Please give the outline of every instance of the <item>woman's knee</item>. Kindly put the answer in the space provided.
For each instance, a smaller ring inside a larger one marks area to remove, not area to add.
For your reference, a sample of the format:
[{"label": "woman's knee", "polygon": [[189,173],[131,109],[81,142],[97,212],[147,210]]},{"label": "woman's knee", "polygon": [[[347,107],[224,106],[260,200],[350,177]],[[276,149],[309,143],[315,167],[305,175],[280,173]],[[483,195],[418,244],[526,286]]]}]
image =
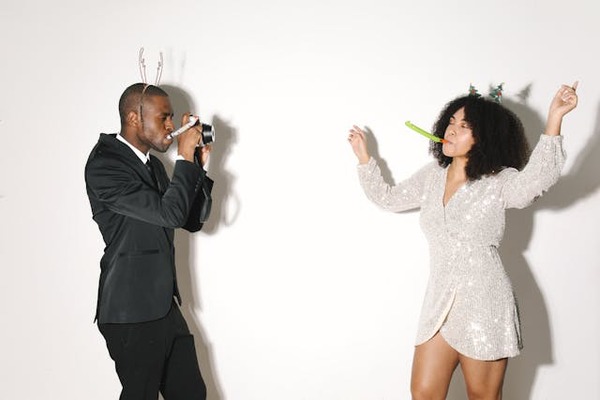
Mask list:
[{"label": "woman's knee", "polygon": [[467,385],[467,395],[469,400],[502,400],[502,387],[492,387],[484,385]]},{"label": "woman's knee", "polygon": [[461,366],[466,385],[467,393],[469,400],[500,400],[502,397],[502,390],[505,372],[506,371],[507,359],[503,359],[494,361],[480,361],[469,359],[465,357],[461,357]]},{"label": "woman's knee", "polygon": [[414,381],[414,379],[411,383],[411,395],[413,400],[444,400],[447,392],[447,388],[442,387],[438,384],[440,383],[434,384],[434,382]]}]

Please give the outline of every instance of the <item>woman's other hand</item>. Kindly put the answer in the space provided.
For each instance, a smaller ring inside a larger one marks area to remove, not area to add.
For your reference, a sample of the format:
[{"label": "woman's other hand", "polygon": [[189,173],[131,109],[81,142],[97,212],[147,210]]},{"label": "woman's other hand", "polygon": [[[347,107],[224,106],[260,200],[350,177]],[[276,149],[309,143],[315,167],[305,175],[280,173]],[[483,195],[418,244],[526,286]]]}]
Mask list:
[{"label": "woman's other hand", "polygon": [[577,80],[572,86],[562,85],[561,86],[555,95],[550,105],[546,127],[546,134],[551,135],[559,135],[561,128],[562,118],[576,107],[578,102],[578,97],[576,91],[578,84]]},{"label": "woman's other hand", "polygon": [[367,146],[365,133],[362,129],[355,125],[353,125],[349,132],[348,140],[350,143],[354,152],[357,157],[360,164],[365,164],[369,161],[370,157],[367,150]]}]

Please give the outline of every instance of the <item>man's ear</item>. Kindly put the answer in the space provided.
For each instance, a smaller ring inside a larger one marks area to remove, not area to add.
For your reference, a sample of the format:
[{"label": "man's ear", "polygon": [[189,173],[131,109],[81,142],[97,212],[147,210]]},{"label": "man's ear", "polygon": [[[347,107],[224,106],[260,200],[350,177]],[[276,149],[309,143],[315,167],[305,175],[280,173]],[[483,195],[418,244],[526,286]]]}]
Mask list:
[{"label": "man's ear", "polygon": [[139,118],[139,114],[134,111],[129,111],[127,114],[126,120],[128,124],[129,125],[133,127],[137,127],[141,126],[141,119]]}]

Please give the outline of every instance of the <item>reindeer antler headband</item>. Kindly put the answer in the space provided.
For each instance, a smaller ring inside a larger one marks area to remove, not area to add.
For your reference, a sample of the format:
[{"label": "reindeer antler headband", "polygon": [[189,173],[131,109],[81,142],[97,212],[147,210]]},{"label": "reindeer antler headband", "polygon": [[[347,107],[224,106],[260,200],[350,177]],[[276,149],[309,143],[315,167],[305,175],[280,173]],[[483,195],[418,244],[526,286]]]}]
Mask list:
[{"label": "reindeer antler headband", "polygon": [[[144,56],[143,58],[144,49],[145,48],[141,47],[138,56],[138,64],[141,77],[142,81],[145,85],[141,93],[139,101],[139,115],[141,119],[142,128],[144,124],[143,113],[143,101],[146,90],[152,85],[147,82],[146,70],[146,66]],[[163,55],[161,51],[159,55],[160,58],[158,63],[156,76],[154,86],[158,86],[162,75],[163,65]]]},{"label": "reindeer antler headband", "polygon": [[[138,63],[142,82],[148,84],[146,72],[146,66],[144,56],[143,58],[144,49],[145,48],[141,47],[139,52],[138,59]],[[158,86],[160,84],[160,80],[162,75],[163,67],[163,54],[161,51],[159,54],[160,60],[159,58],[157,69],[155,81],[154,86]]]}]

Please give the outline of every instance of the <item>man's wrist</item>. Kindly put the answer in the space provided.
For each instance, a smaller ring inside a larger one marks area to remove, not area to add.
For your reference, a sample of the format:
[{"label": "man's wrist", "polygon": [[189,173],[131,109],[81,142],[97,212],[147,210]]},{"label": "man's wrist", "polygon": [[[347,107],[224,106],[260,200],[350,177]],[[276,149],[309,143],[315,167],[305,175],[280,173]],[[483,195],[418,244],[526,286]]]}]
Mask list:
[{"label": "man's wrist", "polygon": [[180,158],[190,162],[194,162],[194,152],[181,152],[180,154],[179,152],[177,158],[182,157]]}]

